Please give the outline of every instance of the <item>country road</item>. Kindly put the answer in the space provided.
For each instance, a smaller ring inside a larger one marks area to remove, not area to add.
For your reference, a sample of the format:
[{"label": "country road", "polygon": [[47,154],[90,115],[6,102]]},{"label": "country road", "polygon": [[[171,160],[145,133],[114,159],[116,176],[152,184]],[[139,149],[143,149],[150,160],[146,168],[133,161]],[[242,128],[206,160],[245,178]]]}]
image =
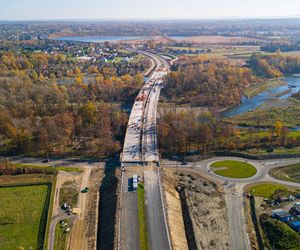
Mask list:
[{"label": "country road", "polygon": [[55,236],[55,232],[56,226],[58,222],[63,220],[68,219],[73,222],[76,218],[76,216],[74,215],[69,216],[64,213],[61,214],[54,217],[52,217],[49,230],[48,248],[48,250],[54,250]]}]

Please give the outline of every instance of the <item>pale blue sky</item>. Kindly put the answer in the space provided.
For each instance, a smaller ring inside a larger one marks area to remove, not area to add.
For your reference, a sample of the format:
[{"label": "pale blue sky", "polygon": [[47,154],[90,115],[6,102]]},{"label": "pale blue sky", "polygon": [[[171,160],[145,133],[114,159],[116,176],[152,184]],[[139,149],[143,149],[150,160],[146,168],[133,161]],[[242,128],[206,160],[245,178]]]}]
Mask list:
[{"label": "pale blue sky", "polygon": [[300,0],[146,0],[53,0],[0,0],[0,20],[9,19],[97,19],[120,18],[157,18],[206,18],[229,17],[271,17],[300,16]]}]

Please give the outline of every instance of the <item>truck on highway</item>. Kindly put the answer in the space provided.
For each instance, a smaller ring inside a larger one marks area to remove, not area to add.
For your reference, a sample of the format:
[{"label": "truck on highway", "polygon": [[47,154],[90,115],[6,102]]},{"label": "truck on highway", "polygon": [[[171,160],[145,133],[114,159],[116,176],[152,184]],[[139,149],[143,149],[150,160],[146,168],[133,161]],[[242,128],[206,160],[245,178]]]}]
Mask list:
[{"label": "truck on highway", "polygon": [[133,190],[137,190],[138,184],[138,176],[137,175],[133,175]]}]

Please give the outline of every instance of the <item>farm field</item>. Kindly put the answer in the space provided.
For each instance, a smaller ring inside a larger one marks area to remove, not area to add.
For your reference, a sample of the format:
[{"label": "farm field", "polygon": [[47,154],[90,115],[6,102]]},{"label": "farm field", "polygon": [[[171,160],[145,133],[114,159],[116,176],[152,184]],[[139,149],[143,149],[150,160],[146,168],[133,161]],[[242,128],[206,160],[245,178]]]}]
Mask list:
[{"label": "farm field", "polygon": [[212,163],[210,167],[213,172],[218,175],[231,178],[247,178],[251,177],[255,175],[257,171],[255,167],[245,162],[235,161],[230,160],[226,160],[224,161],[220,161]]},{"label": "farm field", "polygon": [[0,243],[1,249],[9,250],[18,249],[43,249],[45,231],[47,222],[48,208],[50,197],[51,185],[43,184],[36,185],[16,186],[0,187],[0,204],[1,202],[0,211]]},{"label": "farm field", "polygon": [[259,46],[222,46],[210,45],[209,46],[191,47],[192,48],[186,47],[177,47],[171,46],[168,48],[175,50],[185,50],[187,51],[186,55],[193,56],[197,54],[190,54],[189,51],[195,51],[203,49],[212,49],[212,51],[208,53],[202,53],[202,55],[210,56],[214,57],[225,58],[227,57],[233,59],[245,59],[249,58],[252,54],[260,51],[260,50]]}]

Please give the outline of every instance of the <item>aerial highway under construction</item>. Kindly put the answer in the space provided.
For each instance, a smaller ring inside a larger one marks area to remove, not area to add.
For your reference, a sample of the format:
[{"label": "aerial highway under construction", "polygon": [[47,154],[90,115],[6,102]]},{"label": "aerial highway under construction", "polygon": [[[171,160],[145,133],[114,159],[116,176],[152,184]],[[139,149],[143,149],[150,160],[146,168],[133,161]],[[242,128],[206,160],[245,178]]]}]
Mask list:
[{"label": "aerial highway under construction", "polygon": [[[163,86],[163,77],[169,72],[170,66],[169,62],[157,55],[146,51],[136,51],[147,56],[152,60],[153,66],[147,79],[135,100],[130,115],[126,133],[121,161],[122,167],[128,167],[126,171],[122,173],[121,194],[120,202],[119,227],[119,234],[118,249],[125,249],[136,250],[140,249],[140,240],[138,210],[138,199],[137,194],[130,189],[130,182],[133,174],[139,174],[143,178],[145,190],[145,199],[147,219],[148,242],[151,249],[155,250],[164,249],[166,250],[171,249],[162,195],[160,181],[159,170],[152,167],[158,166],[160,161],[157,137],[157,127],[156,118],[158,102],[161,89]],[[139,166],[153,166],[149,169],[135,168]]]},{"label": "aerial highway under construction", "polygon": [[146,51],[137,51],[151,58],[155,65],[147,80],[141,89],[133,105],[128,123],[121,160],[123,166],[134,165],[144,165],[159,164],[159,155],[157,138],[156,117],[158,101],[163,82],[163,78],[168,72],[170,67],[169,62],[157,55]]}]

